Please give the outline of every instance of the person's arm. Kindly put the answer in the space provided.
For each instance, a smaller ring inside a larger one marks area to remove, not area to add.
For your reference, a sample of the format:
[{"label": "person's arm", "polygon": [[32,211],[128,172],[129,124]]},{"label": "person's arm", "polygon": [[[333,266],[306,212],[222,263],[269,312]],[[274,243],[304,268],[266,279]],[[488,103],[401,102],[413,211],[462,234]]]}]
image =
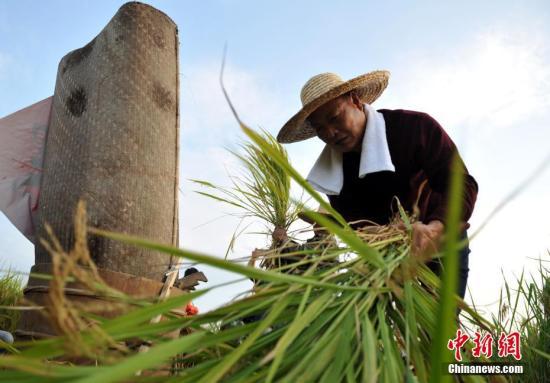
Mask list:
[{"label": "person's arm", "polygon": [[[419,164],[426,174],[431,191],[439,194],[439,198],[432,198],[435,202],[430,205],[423,222],[413,223],[413,253],[419,255],[436,252],[445,229],[445,225],[450,189],[450,182],[452,175],[452,168],[453,156],[458,153],[456,146],[437,121],[427,114],[423,114],[418,125],[418,139],[416,151]],[[461,216],[461,223],[463,230],[469,226],[467,222],[472,214],[477,196],[478,188],[477,181],[469,174],[463,160],[458,156],[459,164],[463,178],[463,188],[461,196],[462,207]]]},{"label": "person's arm", "polygon": [[[432,190],[440,195],[436,205],[431,207],[424,219],[424,223],[429,223],[433,221],[439,221],[445,223],[447,211],[447,205],[449,197],[449,186],[452,175],[452,164],[454,153],[458,154],[456,146],[437,121],[427,114],[423,114],[418,123],[418,141],[416,150],[418,155],[417,159],[421,168],[426,172],[429,185]],[[463,174],[463,188],[461,196],[462,207],[461,218],[462,222],[466,223],[472,215],[478,192],[478,185],[474,178],[470,175],[461,157],[458,155],[459,165]]]}]

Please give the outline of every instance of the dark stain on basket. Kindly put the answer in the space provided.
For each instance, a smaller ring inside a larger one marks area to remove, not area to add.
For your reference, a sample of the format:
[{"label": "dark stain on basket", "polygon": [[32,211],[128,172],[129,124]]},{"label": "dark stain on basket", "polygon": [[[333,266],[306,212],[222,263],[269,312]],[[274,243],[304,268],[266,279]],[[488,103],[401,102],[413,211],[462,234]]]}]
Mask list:
[{"label": "dark stain on basket", "polygon": [[163,33],[160,31],[155,31],[157,32],[153,32],[153,40],[156,46],[162,49],[165,48],[166,44],[165,38]]},{"label": "dark stain on basket", "polygon": [[72,91],[70,95],[65,99],[65,104],[67,108],[72,115],[76,117],[80,117],[86,109],[87,99],[86,92],[82,87],[78,87]]},{"label": "dark stain on basket", "polygon": [[170,92],[161,85],[160,83],[156,82],[153,87],[153,92],[152,97],[155,104],[161,109],[167,111],[171,110],[174,103],[171,96]]},{"label": "dark stain on basket", "polygon": [[95,38],[83,47],[75,50],[69,53],[65,58],[65,62],[62,69],[62,73],[64,74],[68,68],[79,64],[83,60],[90,55],[93,50],[94,45],[97,38]]}]

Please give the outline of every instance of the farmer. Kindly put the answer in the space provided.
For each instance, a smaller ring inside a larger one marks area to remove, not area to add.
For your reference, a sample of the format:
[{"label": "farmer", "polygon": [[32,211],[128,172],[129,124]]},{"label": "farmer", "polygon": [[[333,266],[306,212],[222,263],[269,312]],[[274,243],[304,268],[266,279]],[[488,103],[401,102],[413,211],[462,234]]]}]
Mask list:
[{"label": "farmer", "polygon": [[[371,105],[381,94],[387,86],[389,75],[388,71],[374,71],[346,81],[332,73],[325,73],[314,76],[303,86],[301,93],[302,108],[281,129],[277,138],[280,143],[291,143],[318,136],[326,145],[307,177],[308,182],[317,190],[327,195],[330,203],[348,222],[367,220],[379,224],[388,224],[397,211],[396,197],[408,213],[416,213],[418,219],[412,226],[413,254],[420,256],[435,252],[444,232],[452,159],[457,150],[453,142],[437,121],[426,113],[404,110],[374,109]],[[464,176],[462,197],[462,239],[467,240],[468,221],[472,213],[478,190],[477,182],[468,172],[462,160],[458,157]],[[465,246],[460,252],[460,265],[458,294],[464,299],[468,274],[469,247]],[[430,268],[439,274],[442,268],[438,259],[428,262]]]}]

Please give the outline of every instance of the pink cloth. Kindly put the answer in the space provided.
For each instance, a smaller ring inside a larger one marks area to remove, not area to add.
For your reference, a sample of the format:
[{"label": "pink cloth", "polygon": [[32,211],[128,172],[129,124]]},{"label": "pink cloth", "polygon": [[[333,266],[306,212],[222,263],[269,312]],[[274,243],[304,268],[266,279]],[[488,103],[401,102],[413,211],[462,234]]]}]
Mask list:
[{"label": "pink cloth", "polygon": [[34,236],[40,184],[41,180],[46,134],[50,116],[52,101],[52,96],[26,108],[0,119],[0,209],[25,237],[34,243]]}]

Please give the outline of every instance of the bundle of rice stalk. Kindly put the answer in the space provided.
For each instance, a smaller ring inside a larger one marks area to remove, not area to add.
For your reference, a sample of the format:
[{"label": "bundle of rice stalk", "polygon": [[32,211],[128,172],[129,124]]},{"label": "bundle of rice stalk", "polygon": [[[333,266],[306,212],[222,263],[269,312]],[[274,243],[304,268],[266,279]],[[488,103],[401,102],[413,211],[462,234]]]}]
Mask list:
[{"label": "bundle of rice stalk", "polygon": [[[346,364],[346,381],[354,381],[361,370],[365,381],[381,372],[381,381],[399,381],[405,377],[419,376],[422,381],[427,381],[429,369],[431,381],[450,380],[449,376],[442,376],[441,362],[453,361],[448,352],[444,357],[447,341],[456,330],[455,309],[458,304],[470,314],[470,320],[486,328],[487,322],[464,304],[455,294],[457,282],[459,239],[460,196],[462,185],[457,159],[454,160],[450,188],[451,194],[446,225],[446,241],[443,253],[444,259],[444,269],[442,282],[421,262],[415,262],[415,258],[411,257],[411,221],[401,212],[408,233],[401,233],[402,242],[390,240],[379,243],[369,243],[368,237],[359,236],[336,210],[332,208],[290,164],[264,137],[251,129],[241,121],[227,94],[221,77],[223,93],[241,128],[254,144],[280,167],[312,197],[318,202],[332,219],[309,211],[309,216],[318,224],[325,227],[347,247],[346,251],[352,252],[357,256],[342,264],[337,262],[334,267],[327,269],[309,268],[304,275],[319,277],[323,281],[333,277],[345,290],[335,295],[338,299],[353,296],[365,310],[356,312],[356,320],[350,322],[355,329],[360,329],[362,321],[378,324],[376,335],[371,332],[362,338],[373,338],[375,346],[369,351],[380,352],[385,356],[387,369],[365,369],[360,362],[355,370],[347,357],[344,362],[339,359],[335,369],[329,369],[329,375],[317,375],[311,380],[322,379],[330,375],[330,381],[340,381],[337,370]],[[323,247],[323,252],[312,262],[315,267],[322,258],[340,256],[340,247],[330,245]],[[331,340],[345,338],[345,344],[351,339],[337,331],[317,328]],[[282,362],[279,358],[272,366],[267,376],[268,382],[274,378]],[[286,377],[303,377],[315,370],[300,364],[303,368],[300,373],[294,368],[295,375],[282,375]],[[348,300],[337,308],[339,313],[349,313]],[[294,319],[298,319],[308,301],[301,301]],[[364,296],[346,292],[350,288],[363,288]],[[309,299],[312,290],[307,290],[302,297]],[[400,362],[400,354],[406,356],[406,364]],[[350,271],[345,265],[359,263]],[[307,349],[323,352],[311,344]],[[414,374],[407,367],[414,363]],[[359,344],[358,336],[350,338]],[[263,324],[273,311],[262,319]],[[370,367],[381,367],[371,362]],[[361,354],[357,352],[348,356]],[[309,354],[315,357],[320,354]]]},{"label": "bundle of rice stalk", "polygon": [[[439,280],[420,260],[410,256],[410,232],[395,225],[366,227],[355,232],[332,208],[326,207],[333,216],[333,220],[312,212],[307,214],[339,237],[342,245],[325,237],[315,238],[304,246],[285,247],[275,240],[270,252],[263,252],[266,259],[287,256],[298,257],[299,261],[275,267],[271,263],[271,270],[282,272],[298,268],[305,276],[340,286],[344,290],[336,293],[318,287],[292,285],[281,290],[276,283],[265,286],[252,299],[259,304],[240,312],[234,312],[222,321],[222,330],[241,321],[241,326],[250,322],[249,318],[262,319],[262,331],[269,330],[272,338],[281,330],[280,339],[272,344],[265,344],[268,349],[275,344],[275,350],[250,364],[263,366],[273,361],[269,369],[257,368],[258,380],[304,379],[314,381],[330,376],[330,381],[336,381],[345,366],[348,380],[355,381],[361,376],[386,381],[398,381],[406,377],[418,376],[426,382],[430,368],[426,362],[431,352],[432,335],[437,331],[436,323],[439,295]],[[255,142],[247,146],[250,157],[245,159],[247,164],[258,163],[257,158],[269,158],[287,177],[294,172],[275,140],[267,134],[251,134]],[[317,364],[316,357],[326,352],[328,345],[327,363],[334,357],[336,348],[351,346],[344,358],[336,363],[336,370],[315,369],[310,366]],[[246,345],[254,353],[239,354],[239,362],[216,375],[212,371],[207,374],[208,379],[218,379],[233,371],[240,371],[245,355],[258,358],[259,347],[252,341]],[[369,351],[383,357],[380,361],[387,368],[380,370],[375,358],[367,372],[364,362],[370,358],[365,355],[359,360],[362,341],[373,342]],[[272,295],[275,290],[275,302],[285,306],[279,314],[273,314],[272,323],[265,322],[276,309],[269,310],[269,305],[259,300]],[[197,366],[181,374],[198,378],[191,370],[201,371],[201,365],[213,366],[211,357],[200,362],[200,358],[194,361]],[[255,206],[268,203],[262,196],[253,194],[253,187],[246,191],[246,200],[255,200]],[[290,355],[303,356],[304,350],[309,350],[311,359],[296,366]],[[282,355],[288,356],[288,367],[293,367],[286,375],[281,372],[284,360]],[[488,324],[471,310],[474,319],[484,326]],[[406,226],[410,228],[410,218],[401,212]],[[292,354],[292,347],[300,337],[300,347]],[[346,254],[353,254],[343,263],[338,261]],[[334,322],[351,326],[340,329]],[[326,343],[318,343],[321,332]],[[254,175],[261,173],[262,169],[254,168]],[[317,331],[305,332],[311,325]],[[278,350],[283,352],[277,358],[273,355]],[[328,315],[329,308],[334,309],[333,316]],[[301,332],[310,335],[311,339],[304,338]],[[243,189],[235,188],[235,193],[242,193]],[[253,176],[255,180],[265,179],[265,177]],[[288,325],[290,317],[296,321]],[[331,343],[340,338],[342,343]],[[303,184],[299,177],[295,177],[299,183]],[[240,196],[232,194],[236,201]],[[310,192],[315,199],[320,197]],[[469,309],[461,302],[462,308]],[[259,331],[256,336],[261,338]]]},{"label": "bundle of rice stalk", "polygon": [[[98,325],[97,312],[121,311],[129,309],[128,298],[122,293],[107,286],[100,276],[96,266],[92,260],[88,246],[86,220],[86,206],[84,201],[80,200],[77,205],[74,221],[74,244],[72,249],[68,250],[64,249],[50,226],[46,223],[46,231],[49,236],[48,240],[41,238],[41,243],[51,256],[53,268],[51,276],[41,275],[50,280],[45,310],[40,311],[56,332],[66,338],[64,355],[72,360],[89,361],[105,360],[112,357],[111,353],[115,354],[114,361],[117,354],[127,352],[125,345],[113,341]],[[67,296],[68,290],[82,298],[93,297],[109,297],[112,299],[95,302],[91,299],[78,300]],[[85,342],[82,338],[83,329],[93,336],[94,342]],[[32,308],[33,303],[27,302]],[[68,282],[72,282],[69,288]]]},{"label": "bundle of rice stalk", "polygon": [[[253,253],[253,260],[261,256],[261,266],[269,269],[282,267],[284,259],[277,255],[281,251],[268,251],[277,249],[288,248],[297,244],[288,237],[289,226],[295,221],[303,205],[300,201],[291,200],[291,179],[282,167],[264,150],[253,143],[247,142],[241,145],[242,153],[232,152],[239,160],[243,167],[244,173],[239,176],[231,176],[232,187],[228,188],[218,186],[203,180],[191,180],[194,182],[211,190],[208,191],[196,191],[200,194],[242,209],[244,213],[240,216],[257,218],[267,225],[272,241],[267,251],[257,251]],[[281,158],[288,162],[288,155],[285,149],[268,132],[263,132],[262,136],[263,142]]]}]

